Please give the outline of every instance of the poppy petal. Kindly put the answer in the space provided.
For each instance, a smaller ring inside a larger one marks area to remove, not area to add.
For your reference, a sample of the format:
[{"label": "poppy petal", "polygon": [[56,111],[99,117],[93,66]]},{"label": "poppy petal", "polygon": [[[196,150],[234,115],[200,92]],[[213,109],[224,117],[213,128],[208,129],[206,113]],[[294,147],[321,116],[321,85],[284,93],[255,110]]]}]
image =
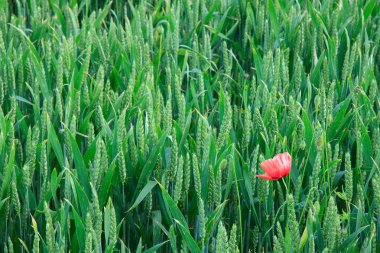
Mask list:
[{"label": "poppy petal", "polygon": [[272,159],[268,159],[262,162],[260,165],[265,172],[267,174],[257,175],[257,177],[262,178],[266,180],[277,180],[288,175],[289,174],[291,169],[292,159],[289,153],[288,152],[284,152],[276,155]]},{"label": "poppy petal", "polygon": [[289,153],[285,152],[286,153],[283,153],[276,155],[273,159],[277,165],[280,172],[280,177],[283,177],[289,174],[291,167],[291,157]]},{"label": "poppy petal", "polygon": [[259,174],[261,175],[256,175],[256,177],[261,178],[267,180],[273,181],[277,179],[273,178],[267,174]]},{"label": "poppy petal", "polygon": [[279,173],[279,171],[276,164],[274,163],[272,159],[268,159],[268,160],[263,161],[260,165],[266,173],[267,174],[271,177],[274,178],[276,178],[280,176]]},{"label": "poppy petal", "polygon": [[282,159],[284,163],[282,170],[282,176],[284,176],[288,175],[291,169],[291,158],[290,154],[286,152],[282,154]]}]

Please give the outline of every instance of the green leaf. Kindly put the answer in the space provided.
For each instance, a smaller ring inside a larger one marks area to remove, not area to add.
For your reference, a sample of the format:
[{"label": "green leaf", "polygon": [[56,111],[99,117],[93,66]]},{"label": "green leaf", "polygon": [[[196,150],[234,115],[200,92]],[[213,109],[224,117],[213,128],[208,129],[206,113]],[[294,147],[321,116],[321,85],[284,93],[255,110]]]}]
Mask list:
[{"label": "green leaf", "polygon": [[277,17],[276,10],[274,4],[272,0],[268,0],[268,10],[270,18],[271,24],[273,28],[277,39],[279,38],[279,27]]},{"label": "green leaf", "polygon": [[196,242],[192,236],[191,235],[188,229],[186,229],[184,225],[177,220],[175,218],[175,221],[178,225],[178,227],[182,236],[186,242],[187,246],[192,253],[201,253],[201,251],[196,243]]},{"label": "green leaf", "polygon": [[144,199],[152,190],[155,186],[158,183],[154,181],[149,181],[141,191],[137,197],[134,203],[130,208],[128,211],[129,212],[138,206]]},{"label": "green leaf", "polygon": [[94,27],[97,28],[99,27],[105,18],[107,16],[109,11],[112,4],[112,1],[110,1],[103,9],[100,14],[98,14],[97,18],[94,24]]},{"label": "green leaf", "polygon": [[49,99],[50,98],[49,89],[46,80],[44,71],[41,63],[42,61],[40,57],[39,58],[39,54],[34,46],[34,45],[30,40],[28,36],[26,35],[24,31],[17,27],[12,24],[10,24],[11,27],[19,32],[25,39],[29,46],[30,53],[31,59],[33,63],[33,67],[37,76],[37,80],[39,84],[41,87],[41,91],[45,99]]},{"label": "green leaf", "polygon": [[336,139],[339,134],[342,133],[343,128],[348,127],[349,120],[349,116],[346,115],[346,112],[350,104],[351,99],[351,95],[342,102],[335,107],[333,111],[337,113],[334,117],[327,131],[327,139],[330,140]]},{"label": "green leaf", "polygon": [[316,156],[317,152],[316,146],[314,140],[314,133],[312,125],[309,118],[307,114],[303,109],[302,112],[302,117],[305,128],[305,137],[306,147],[310,148],[309,149],[309,160],[311,164],[315,161]]},{"label": "green leaf", "polygon": [[209,216],[206,223],[206,238],[210,238],[210,237],[212,234],[222,216],[224,208],[228,200],[226,200],[216,208]]},{"label": "green leaf", "polygon": [[142,238],[140,238],[138,246],[137,245],[136,253],[141,253],[142,251]]},{"label": "green leaf", "polygon": [[157,182],[159,185],[162,191],[163,197],[166,204],[167,208],[169,208],[170,212],[173,217],[174,222],[177,224],[183,239],[186,241],[187,246],[190,250],[193,253],[201,253],[201,251],[197,245],[195,240],[194,239],[191,235],[186,221],[183,215],[179,209],[176,205],[174,201],[170,196],[169,194],[161,184]]},{"label": "green leaf", "polygon": [[345,252],[345,249],[354,241],[358,239],[359,238],[357,238],[359,234],[369,227],[369,225],[368,225],[360,228],[350,235],[347,239],[343,241],[339,248],[338,247],[337,252]]},{"label": "green leaf", "polygon": [[50,189],[54,200],[57,204],[58,200],[57,202],[56,190],[58,187],[59,182],[57,181],[60,180],[57,176],[57,170],[54,168],[51,174],[50,187]]},{"label": "green leaf", "polygon": [[158,249],[162,247],[164,244],[168,242],[168,241],[168,240],[161,243],[157,244],[154,246],[144,251],[143,253],[153,253],[157,251],[158,251]]},{"label": "green leaf", "polygon": [[56,4],[51,1],[50,0],[51,7],[54,12],[57,16],[60,23],[62,27],[62,31],[66,31],[66,23],[65,18],[61,10],[57,4]]},{"label": "green leaf", "polygon": [[3,179],[1,191],[1,197],[4,198],[6,197],[6,193],[7,194],[9,189],[12,176],[12,173],[14,169],[15,153],[15,145],[12,145],[11,152],[10,150],[10,155],[8,160],[8,164],[6,165],[6,169],[4,174],[2,176]]},{"label": "green leaf", "polygon": [[48,128],[48,141],[49,143],[52,147],[57,158],[58,162],[62,169],[63,167],[64,169],[64,158],[61,146],[55,131],[53,126],[50,120],[50,118],[49,117],[47,122]]},{"label": "green leaf", "polygon": [[308,238],[308,229],[306,226],[302,234],[300,241],[299,249],[302,250],[302,249],[305,245]]},{"label": "green leaf", "polygon": [[369,168],[370,168],[372,164],[372,160],[371,160],[373,152],[372,147],[371,140],[370,138],[367,130],[363,123],[361,125],[361,136],[362,136],[361,140],[363,148],[362,153],[363,153],[363,157],[364,167]]},{"label": "green leaf", "polygon": [[137,189],[140,189],[141,186],[146,183],[146,182],[149,178],[155,165],[162,148],[165,143],[167,136],[167,131],[165,131],[160,138],[157,144],[150,154],[144,166],[139,178],[137,186]]},{"label": "green leaf", "polygon": [[1,210],[4,204],[10,197],[6,197],[6,198],[1,200],[0,203],[0,210]]},{"label": "green leaf", "polygon": [[261,57],[255,48],[253,43],[252,40],[249,40],[251,44],[253,57],[255,69],[256,70],[257,80],[262,80],[262,63],[262,59]]},{"label": "green leaf", "polygon": [[23,247],[26,252],[29,253],[28,247],[24,241],[22,239],[18,238],[20,243]]},{"label": "green leaf", "polygon": [[111,226],[110,219],[110,215],[111,209],[110,211],[111,205],[111,203],[112,201],[110,197],[107,204],[104,208],[104,230],[106,242],[107,245],[109,242],[110,230]]},{"label": "green leaf", "polygon": [[318,88],[319,87],[320,81],[320,74],[323,61],[325,57],[325,50],[320,56],[317,63],[313,69],[310,80],[313,84],[318,84]]},{"label": "green leaf", "polygon": [[68,129],[66,129],[71,147],[72,149],[74,161],[80,184],[84,189],[88,196],[89,194],[90,196],[91,191],[88,171],[86,167],[81,153],[75,140],[72,135]]},{"label": "green leaf", "polygon": [[187,116],[185,125],[185,129],[182,135],[182,137],[180,143],[178,147],[178,150],[181,151],[184,144],[188,135],[190,129],[192,114],[193,113],[189,112],[188,116]]},{"label": "green leaf", "polygon": [[28,100],[20,96],[15,95],[16,100],[23,102],[32,106],[35,104],[32,103]]},{"label": "green leaf", "polygon": [[217,38],[222,30],[224,26],[224,24],[227,18],[227,16],[231,8],[228,8],[225,12],[221,18],[218,23],[218,25],[214,31],[212,32],[214,33],[212,38],[211,40],[211,44],[214,45],[214,42],[215,44]]},{"label": "green leaf", "polygon": [[378,152],[374,160],[372,157],[372,161],[373,163],[372,168],[367,179],[366,184],[365,182],[364,192],[367,192],[367,190],[372,179],[374,173],[379,173],[380,171],[380,166],[379,168],[380,162],[380,152]]},{"label": "green leaf", "polygon": [[368,1],[364,9],[364,15],[365,21],[367,21],[373,10],[376,4],[376,0],[371,0],[369,1]]},{"label": "green leaf", "polygon": [[82,215],[85,216],[86,216],[87,211],[90,203],[88,196],[85,192],[81,185],[75,177],[71,177],[75,187],[75,190],[79,207],[80,207]]},{"label": "green leaf", "polygon": [[115,161],[113,161],[109,167],[103,179],[102,180],[99,192],[99,202],[101,206],[104,206],[107,200],[109,195],[109,191],[111,187],[113,175],[115,170]]},{"label": "green leaf", "polygon": [[86,236],[85,228],[84,223],[76,210],[72,204],[67,200],[66,200],[72,208],[72,211],[74,215],[75,227],[76,228],[75,233],[76,234],[79,246],[84,249],[85,248]]}]

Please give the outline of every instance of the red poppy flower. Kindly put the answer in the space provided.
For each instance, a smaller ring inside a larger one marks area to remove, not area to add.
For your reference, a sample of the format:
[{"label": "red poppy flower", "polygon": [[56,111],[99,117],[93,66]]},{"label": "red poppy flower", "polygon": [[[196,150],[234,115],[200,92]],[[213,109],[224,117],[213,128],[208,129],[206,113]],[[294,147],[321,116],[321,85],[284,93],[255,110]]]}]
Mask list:
[{"label": "red poppy flower", "polygon": [[264,179],[274,181],[272,180],[277,180],[288,175],[291,169],[291,157],[289,153],[285,152],[286,153],[282,153],[278,154],[271,159],[266,160],[259,165],[262,167],[266,174],[256,175],[256,177],[262,178]]}]

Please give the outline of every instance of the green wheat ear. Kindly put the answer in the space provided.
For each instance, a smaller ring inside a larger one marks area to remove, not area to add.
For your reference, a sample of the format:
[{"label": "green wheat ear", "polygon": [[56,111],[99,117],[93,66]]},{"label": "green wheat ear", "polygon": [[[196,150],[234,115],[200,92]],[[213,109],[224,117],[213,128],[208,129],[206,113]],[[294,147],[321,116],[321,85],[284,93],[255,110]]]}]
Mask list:
[{"label": "green wheat ear", "polygon": [[228,248],[230,253],[236,252],[236,249],[238,249],[238,246],[236,245],[237,241],[237,228],[236,224],[233,224],[231,229],[229,238],[228,243]]},{"label": "green wheat ear", "polygon": [[169,85],[168,87],[168,97],[165,108],[164,112],[163,125],[163,129],[166,131],[168,131],[168,135],[172,129],[172,109],[171,94],[171,90]]},{"label": "green wheat ear", "polygon": [[205,141],[203,145],[202,163],[202,167],[206,169],[209,164],[209,163],[211,143],[212,134],[207,130],[206,130],[207,128],[206,127],[204,131],[206,134]]},{"label": "green wheat ear", "polygon": [[315,235],[311,234],[308,240],[308,252],[310,253],[314,253],[315,251],[315,247],[314,236]]},{"label": "green wheat ear", "polygon": [[186,118],[186,100],[183,94],[182,94],[180,98],[179,105],[179,110],[178,123],[180,127],[180,128],[183,132],[185,128]]},{"label": "green wheat ear", "polygon": [[34,227],[33,225],[34,231],[34,235],[32,253],[39,253],[39,247],[40,239],[38,231],[37,225],[36,223]]},{"label": "green wheat ear", "polygon": [[375,209],[376,209],[378,213],[380,210],[380,178],[378,174],[376,173],[373,177],[371,181],[372,181],[373,193],[373,201],[375,205]]},{"label": "green wheat ear", "polygon": [[14,251],[14,249],[12,241],[10,237],[9,236],[6,242],[4,242],[4,251],[7,253],[13,253]]},{"label": "green wheat ear", "polygon": [[46,230],[45,234],[46,236],[45,240],[47,247],[50,253],[54,251],[55,238],[55,234],[52,219],[50,212],[50,210],[47,203],[45,201],[45,206],[44,211],[46,223]]},{"label": "green wheat ear", "polygon": [[251,137],[251,123],[252,125],[251,118],[251,108],[249,105],[244,111],[244,117],[243,132],[243,136],[242,145],[243,149],[247,149],[248,148]]},{"label": "green wheat ear", "polygon": [[0,108],[3,105],[5,96],[5,89],[4,85],[5,86],[3,81],[0,75]]},{"label": "green wheat ear", "polygon": [[182,195],[183,182],[184,166],[184,160],[182,156],[179,159],[178,164],[178,168],[176,169],[175,182],[174,200],[177,204],[180,199]]},{"label": "green wheat ear", "polygon": [[222,180],[224,171],[227,165],[227,162],[224,158],[220,164],[216,173],[215,185],[214,196],[214,205],[217,206],[221,203],[222,199]]},{"label": "green wheat ear", "polygon": [[6,50],[3,36],[3,33],[0,29],[0,53],[3,54],[7,51]]},{"label": "green wheat ear", "polygon": [[[124,127],[125,121],[125,110],[124,110],[121,115],[118,122],[118,132],[117,134],[118,138],[118,142],[117,146],[118,154],[117,164],[118,164],[120,180],[123,185],[126,183],[127,175],[127,171],[125,159],[124,150],[122,140],[123,142],[124,137],[125,125]],[[100,162],[100,150],[98,153],[99,148],[97,151],[98,156],[99,160],[97,168],[95,168],[94,179],[93,183],[97,183],[98,181]]]},{"label": "green wheat ear", "polygon": [[221,126],[217,140],[217,150],[221,150],[220,149],[224,144],[225,140],[227,137],[230,131],[230,129],[232,125],[232,110],[231,106],[230,101],[227,94],[226,93],[225,106],[225,110]]},{"label": "green wheat ear", "polygon": [[321,155],[319,151],[317,154],[313,168],[312,174],[309,181],[310,191],[312,201],[313,200],[318,199],[318,189],[317,191],[319,184],[319,175],[321,168]]},{"label": "green wheat ear", "polygon": [[43,142],[41,148],[40,167],[40,173],[42,180],[42,188],[40,194],[40,198],[41,200],[45,198],[46,190],[47,192],[48,174],[48,165],[46,151],[46,146],[45,142]]},{"label": "green wheat ear", "polygon": [[215,192],[216,194],[215,188],[216,186],[215,181],[215,177],[214,170],[213,166],[210,165],[208,171],[208,175],[209,179],[208,184],[208,191],[207,202],[208,206],[212,211],[215,198]]},{"label": "green wheat ear", "polygon": [[26,162],[22,168],[23,173],[22,180],[23,185],[26,189],[30,187],[31,185],[31,179],[30,174],[31,174],[29,162],[27,162],[27,164]]},{"label": "green wheat ear", "polygon": [[281,253],[283,253],[283,251],[277,237],[275,235],[273,238],[273,248],[274,252]]},{"label": "green wheat ear", "polygon": [[259,228],[258,226],[255,226],[253,230],[252,240],[253,244],[253,252],[256,252],[257,247],[258,249],[259,233],[260,233]]},{"label": "green wheat ear", "polygon": [[324,214],[323,227],[323,233],[325,242],[328,248],[332,250],[334,250],[337,245],[336,246],[337,238],[337,237],[340,232],[340,228],[339,224],[338,227],[339,221],[338,211],[333,197],[330,197],[325,215]]},{"label": "green wheat ear", "polygon": [[276,140],[279,133],[278,123],[278,119],[276,111],[273,109],[272,108],[270,118],[270,122],[269,133],[271,137],[274,141]]},{"label": "green wheat ear", "polygon": [[110,219],[109,238],[109,244],[111,244],[116,243],[117,239],[117,227],[116,214],[115,209],[113,205],[112,200],[109,200],[110,215]]},{"label": "green wheat ear", "polygon": [[350,203],[352,199],[353,195],[353,173],[351,165],[351,160],[350,153],[347,152],[345,155],[345,189],[346,199],[348,203]]},{"label": "green wheat ear", "polygon": [[294,205],[295,205],[293,195],[288,195],[287,198],[287,216],[288,214],[287,224],[288,228],[290,231],[293,244],[293,250],[298,251],[298,247],[300,238],[299,233],[299,224],[296,217]]},{"label": "green wheat ear", "polygon": [[[267,199],[269,191],[269,184],[267,180],[258,180],[257,187],[257,194],[259,202],[260,203],[262,203]],[[259,159],[260,163],[264,161],[265,160],[262,154],[261,153]],[[263,170],[261,167],[260,169],[260,173],[257,174],[261,174],[265,172]]]},{"label": "green wheat ear", "polygon": [[198,122],[196,130],[196,155],[199,157],[203,156],[202,155],[202,149],[204,148],[203,144],[204,145],[205,140],[204,140],[206,132],[204,131],[206,127],[202,126],[205,124],[200,116],[198,119]]},{"label": "green wheat ear", "polygon": [[140,153],[143,154],[145,153],[145,134],[144,127],[143,112],[140,112],[138,116],[137,122],[136,124],[137,140],[137,144],[140,150]]},{"label": "green wheat ear", "polygon": [[189,191],[191,175],[191,165],[190,156],[189,152],[186,152],[186,156],[184,160],[184,166],[183,171],[184,169],[183,176],[183,184],[182,195],[181,197],[183,201],[185,201],[187,197]]},{"label": "green wheat ear", "polygon": [[192,160],[193,176],[194,184],[196,193],[198,198],[201,198],[201,184],[200,169],[199,169],[197,156],[194,153],[192,156]]},{"label": "green wheat ear", "polygon": [[260,133],[263,134],[266,139],[268,139],[267,131],[261,115],[259,110],[256,108],[254,112],[254,123],[255,127],[258,131],[258,136]]},{"label": "green wheat ear", "polygon": [[278,250],[283,251],[281,252],[286,252],[286,244],[285,240],[280,223],[278,221],[276,224],[276,229],[277,235],[279,246]]},{"label": "green wheat ear", "polygon": [[204,203],[202,199],[200,198],[199,197],[198,206],[199,224],[199,236],[203,242],[204,238],[205,240],[206,230],[206,219]]},{"label": "green wheat ear", "polygon": [[170,245],[172,249],[173,252],[177,252],[177,243],[176,232],[174,226],[175,225],[171,225],[169,229],[169,235]]},{"label": "green wheat ear", "polygon": [[19,197],[17,188],[16,177],[15,172],[14,172],[12,177],[11,186],[11,204],[13,207],[13,208],[17,215],[20,215],[21,209],[21,205]]},{"label": "green wheat ear", "polygon": [[87,212],[86,218],[85,229],[86,233],[85,250],[86,253],[91,253],[92,251],[93,241],[92,235],[94,234],[92,233],[93,227],[92,218],[90,212]]},{"label": "green wheat ear", "polygon": [[220,222],[218,228],[217,232],[216,247],[216,253],[220,253],[229,252],[228,242],[228,238],[226,230],[223,224],[223,222]]},{"label": "green wheat ear", "polygon": [[173,129],[172,141],[172,145],[170,159],[169,177],[170,182],[173,182],[175,177],[178,166],[178,146],[176,138],[175,130]]},{"label": "green wheat ear", "polygon": [[371,102],[372,105],[375,101],[375,99],[378,95],[378,88],[379,90],[378,85],[376,79],[373,79],[371,82],[369,89],[369,98]]},{"label": "green wheat ear", "polygon": [[151,215],[153,203],[153,196],[152,192],[149,192],[149,193],[146,198],[144,202],[144,211],[146,212],[147,216],[148,217],[152,216]]},{"label": "green wheat ear", "polygon": [[376,226],[373,221],[371,224],[371,240],[372,252],[376,252],[377,246],[376,230]]}]

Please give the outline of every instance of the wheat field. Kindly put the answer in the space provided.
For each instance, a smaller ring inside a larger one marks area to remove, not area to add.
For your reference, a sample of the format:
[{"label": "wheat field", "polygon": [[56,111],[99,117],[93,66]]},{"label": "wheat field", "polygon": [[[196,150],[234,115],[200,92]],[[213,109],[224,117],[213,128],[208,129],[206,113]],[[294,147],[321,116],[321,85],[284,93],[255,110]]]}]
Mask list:
[{"label": "wheat field", "polygon": [[105,252],[170,252],[174,253],[297,252],[380,252],[380,221],[380,0],[307,1],[303,0],[145,0],[138,1],[64,0],[1,0],[0,5],[0,252],[12,253]]}]

